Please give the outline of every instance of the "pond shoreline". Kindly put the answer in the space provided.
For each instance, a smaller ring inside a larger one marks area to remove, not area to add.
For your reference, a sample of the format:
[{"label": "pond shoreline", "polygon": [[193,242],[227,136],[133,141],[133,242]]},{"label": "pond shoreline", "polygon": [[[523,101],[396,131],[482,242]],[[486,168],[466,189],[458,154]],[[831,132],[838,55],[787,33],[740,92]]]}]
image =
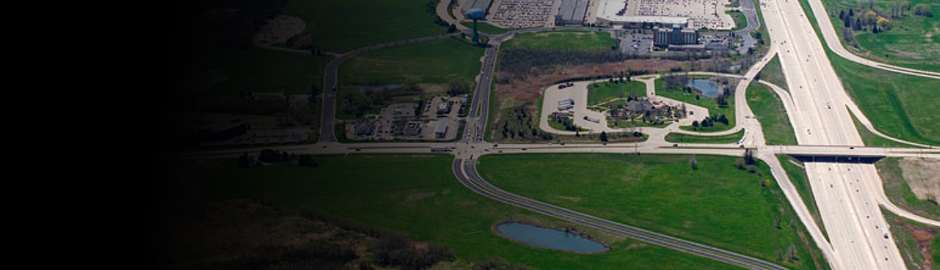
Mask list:
[{"label": "pond shoreline", "polygon": [[[594,238],[587,234],[571,230],[561,229],[542,226],[521,221],[511,221],[503,221],[495,223],[491,226],[491,231],[496,234],[511,241],[527,246],[542,249],[581,254],[597,254],[607,252],[611,250],[610,245],[602,241],[594,239]],[[568,250],[547,247],[531,244],[504,234],[499,231],[498,226],[506,224],[513,224],[511,223],[521,224],[543,229],[552,230],[573,234],[586,240],[599,244],[604,247],[604,250],[593,252],[588,252]]]}]

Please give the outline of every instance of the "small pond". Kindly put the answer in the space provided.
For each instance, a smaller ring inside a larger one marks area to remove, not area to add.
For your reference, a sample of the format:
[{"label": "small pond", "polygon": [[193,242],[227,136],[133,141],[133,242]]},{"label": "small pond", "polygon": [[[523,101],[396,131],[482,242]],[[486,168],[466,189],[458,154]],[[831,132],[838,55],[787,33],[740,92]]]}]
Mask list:
[{"label": "small pond", "polygon": [[721,93],[719,85],[715,82],[711,80],[707,79],[691,79],[687,85],[700,92],[706,97],[710,98],[714,98],[718,97]]},{"label": "small pond", "polygon": [[593,253],[605,251],[609,249],[601,243],[582,237],[577,234],[554,229],[544,228],[523,223],[512,222],[508,222],[497,225],[496,229],[498,233],[507,238],[534,246],[549,249],[582,253]]}]

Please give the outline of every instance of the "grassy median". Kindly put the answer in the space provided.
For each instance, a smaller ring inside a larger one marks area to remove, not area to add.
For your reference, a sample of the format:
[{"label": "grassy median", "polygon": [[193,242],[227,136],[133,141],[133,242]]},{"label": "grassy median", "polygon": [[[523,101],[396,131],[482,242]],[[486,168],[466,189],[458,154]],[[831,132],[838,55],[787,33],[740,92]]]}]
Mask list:
[{"label": "grassy median", "polygon": [[786,110],[779,96],[768,87],[760,83],[752,82],[749,86],[747,92],[747,101],[749,106],[761,124],[767,145],[795,145],[797,142],[793,128],[789,120]]}]

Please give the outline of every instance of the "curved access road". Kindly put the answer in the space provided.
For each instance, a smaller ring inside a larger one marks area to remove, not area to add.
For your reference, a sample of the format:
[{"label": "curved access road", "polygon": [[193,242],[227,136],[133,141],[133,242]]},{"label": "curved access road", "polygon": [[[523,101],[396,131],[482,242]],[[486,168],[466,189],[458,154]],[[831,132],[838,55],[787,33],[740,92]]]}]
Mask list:
[{"label": "curved access road", "polygon": [[452,168],[455,175],[462,184],[477,193],[494,200],[549,216],[569,221],[574,223],[608,232],[617,235],[628,237],[672,249],[727,263],[749,269],[777,269],[782,270],[786,268],[761,260],[716,248],[687,241],[669,236],[614,222],[516,195],[502,190],[488,183],[479,176],[476,169],[476,161],[457,158],[454,162]]},{"label": "curved access road", "polygon": [[460,32],[450,34],[399,41],[385,43],[366,47],[344,53],[338,56],[327,64],[324,75],[323,106],[320,127],[320,133],[319,142],[331,142],[336,141],[334,132],[335,112],[338,78],[338,67],[345,61],[357,55],[374,50],[389,47],[422,42],[458,36]]},{"label": "curved access road", "polygon": [[926,71],[887,64],[860,57],[847,51],[842,43],[840,38],[834,29],[834,27],[821,0],[807,0],[815,17],[824,38],[829,49],[841,57],[860,64],[884,70],[896,72],[911,75],[936,79],[940,79],[940,72],[936,72]]}]

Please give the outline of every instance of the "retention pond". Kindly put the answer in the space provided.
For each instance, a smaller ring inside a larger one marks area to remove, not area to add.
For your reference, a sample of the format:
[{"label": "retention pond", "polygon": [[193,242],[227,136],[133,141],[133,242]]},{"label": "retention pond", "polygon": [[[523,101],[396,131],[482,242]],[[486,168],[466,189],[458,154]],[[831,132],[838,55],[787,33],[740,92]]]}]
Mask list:
[{"label": "retention pond", "polygon": [[577,234],[560,230],[544,228],[523,223],[511,222],[496,225],[496,231],[503,236],[515,241],[521,242],[533,246],[549,249],[581,253],[593,253],[602,252],[608,250],[606,246],[598,242],[582,237]]},{"label": "retention pond", "polygon": [[715,82],[711,80],[705,79],[693,79],[689,81],[688,86],[702,93],[706,97],[711,98],[715,98],[721,94],[719,85]]}]

